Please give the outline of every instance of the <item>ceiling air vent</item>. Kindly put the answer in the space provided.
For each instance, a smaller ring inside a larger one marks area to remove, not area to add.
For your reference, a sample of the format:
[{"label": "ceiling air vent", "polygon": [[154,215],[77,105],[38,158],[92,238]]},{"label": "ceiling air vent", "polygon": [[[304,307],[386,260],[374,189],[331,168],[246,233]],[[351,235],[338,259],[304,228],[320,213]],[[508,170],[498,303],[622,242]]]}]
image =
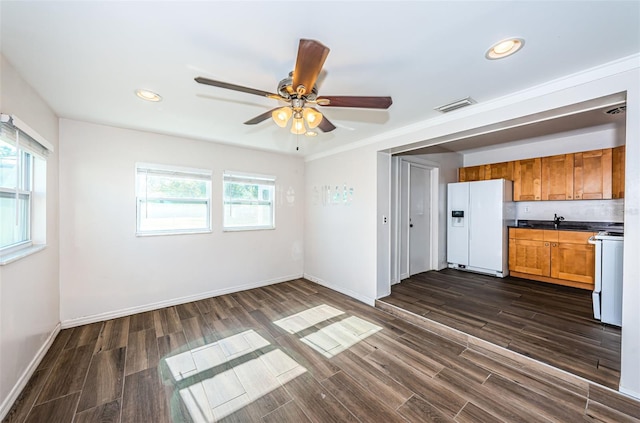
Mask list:
[{"label": "ceiling air vent", "polygon": [[606,114],[614,115],[619,114],[625,113],[626,111],[626,105],[621,105],[623,106],[618,106],[611,109],[605,111]]},{"label": "ceiling air vent", "polygon": [[471,105],[477,102],[470,97],[467,97],[462,99],[434,108],[434,110],[444,113],[450,112],[457,109]]}]

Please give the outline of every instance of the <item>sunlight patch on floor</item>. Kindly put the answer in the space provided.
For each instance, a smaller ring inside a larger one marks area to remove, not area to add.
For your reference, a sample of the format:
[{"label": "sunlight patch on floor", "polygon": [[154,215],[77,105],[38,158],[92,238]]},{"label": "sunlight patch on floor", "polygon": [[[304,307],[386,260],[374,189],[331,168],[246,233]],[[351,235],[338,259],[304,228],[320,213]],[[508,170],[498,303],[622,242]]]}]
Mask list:
[{"label": "sunlight patch on floor", "polygon": [[366,338],[381,330],[382,328],[356,316],[348,316],[342,311],[333,307],[323,304],[273,322],[291,334],[298,334],[329,320],[338,317],[342,320],[326,325],[311,333],[300,337],[301,341],[326,357],[330,358],[347,349]]},{"label": "sunlight patch on floor", "polygon": [[179,389],[179,395],[195,423],[214,422],[235,412],[275,390],[307,370],[281,350],[273,345],[252,329],[206,345],[164,358],[172,377]]}]

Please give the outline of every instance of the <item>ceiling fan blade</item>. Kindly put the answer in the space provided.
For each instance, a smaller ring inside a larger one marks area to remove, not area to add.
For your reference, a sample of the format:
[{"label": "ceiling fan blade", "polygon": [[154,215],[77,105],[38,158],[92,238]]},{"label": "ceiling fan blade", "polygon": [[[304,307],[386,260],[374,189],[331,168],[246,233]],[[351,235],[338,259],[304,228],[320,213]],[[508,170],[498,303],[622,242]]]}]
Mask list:
[{"label": "ceiling fan blade", "polygon": [[209,85],[213,86],[242,92],[277,99],[281,97],[276,94],[272,93],[247,87],[214,80],[202,77],[196,77],[195,81],[201,84]]},{"label": "ceiling fan blade", "polygon": [[279,108],[274,108],[249,120],[243,123],[246,125],[254,125],[262,122],[266,120],[272,116],[272,112],[278,109]]},{"label": "ceiling fan blade", "polygon": [[299,45],[295,68],[293,72],[293,90],[300,95],[305,95],[311,93],[316,81],[330,50],[330,49],[315,40],[301,39]]},{"label": "ceiling fan blade", "polygon": [[363,108],[386,109],[390,107],[392,103],[392,97],[360,96],[323,96],[315,101],[317,104],[324,107],[350,107]]},{"label": "ceiling fan blade", "polygon": [[331,123],[326,117],[327,116],[323,116],[323,118],[318,126],[318,128],[324,132],[330,132],[337,128],[336,127],[336,126]]}]

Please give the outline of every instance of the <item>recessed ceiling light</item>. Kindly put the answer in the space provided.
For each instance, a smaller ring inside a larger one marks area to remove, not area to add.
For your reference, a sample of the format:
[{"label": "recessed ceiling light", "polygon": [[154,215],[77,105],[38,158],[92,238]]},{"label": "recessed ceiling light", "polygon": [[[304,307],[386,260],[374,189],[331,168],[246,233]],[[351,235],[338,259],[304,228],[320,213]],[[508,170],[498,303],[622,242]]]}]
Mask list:
[{"label": "recessed ceiling light", "polygon": [[148,90],[143,89],[139,89],[135,91],[135,92],[138,97],[144,100],[154,102],[158,102],[162,100],[162,97],[158,94]]},{"label": "recessed ceiling light", "polygon": [[524,40],[520,38],[510,38],[508,39],[502,40],[495,44],[486,52],[485,57],[490,60],[500,59],[511,55],[515,53],[521,49],[524,45]]}]

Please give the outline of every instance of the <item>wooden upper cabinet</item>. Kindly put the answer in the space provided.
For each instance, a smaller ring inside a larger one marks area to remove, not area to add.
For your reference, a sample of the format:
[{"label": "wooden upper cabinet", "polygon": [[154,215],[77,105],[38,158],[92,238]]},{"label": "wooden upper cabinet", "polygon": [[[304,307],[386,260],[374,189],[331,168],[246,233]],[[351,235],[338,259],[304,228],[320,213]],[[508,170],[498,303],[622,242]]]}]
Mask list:
[{"label": "wooden upper cabinet", "polygon": [[541,178],[542,174],[541,165],[541,158],[532,158],[534,159],[519,160],[514,162],[514,201],[530,201],[541,200]]},{"label": "wooden upper cabinet", "polygon": [[[485,179],[504,179],[513,181],[514,164],[513,160],[509,162],[494,163],[492,164],[486,165],[485,176],[487,176]],[[486,175],[488,169],[489,174]]]},{"label": "wooden upper cabinet", "polygon": [[574,154],[574,199],[612,199],[612,149],[595,150],[577,153]]},{"label": "wooden upper cabinet", "polygon": [[543,157],[541,163],[542,168],[541,189],[541,200],[572,200],[574,189],[574,154],[564,154],[555,156]]},{"label": "wooden upper cabinet", "polygon": [[625,182],[625,146],[623,145],[612,149],[612,198],[616,199],[620,198],[624,198]]},{"label": "wooden upper cabinet", "polygon": [[485,176],[487,165],[481,165],[477,166],[464,167],[459,168],[458,175],[458,182],[465,182],[485,180]]}]

